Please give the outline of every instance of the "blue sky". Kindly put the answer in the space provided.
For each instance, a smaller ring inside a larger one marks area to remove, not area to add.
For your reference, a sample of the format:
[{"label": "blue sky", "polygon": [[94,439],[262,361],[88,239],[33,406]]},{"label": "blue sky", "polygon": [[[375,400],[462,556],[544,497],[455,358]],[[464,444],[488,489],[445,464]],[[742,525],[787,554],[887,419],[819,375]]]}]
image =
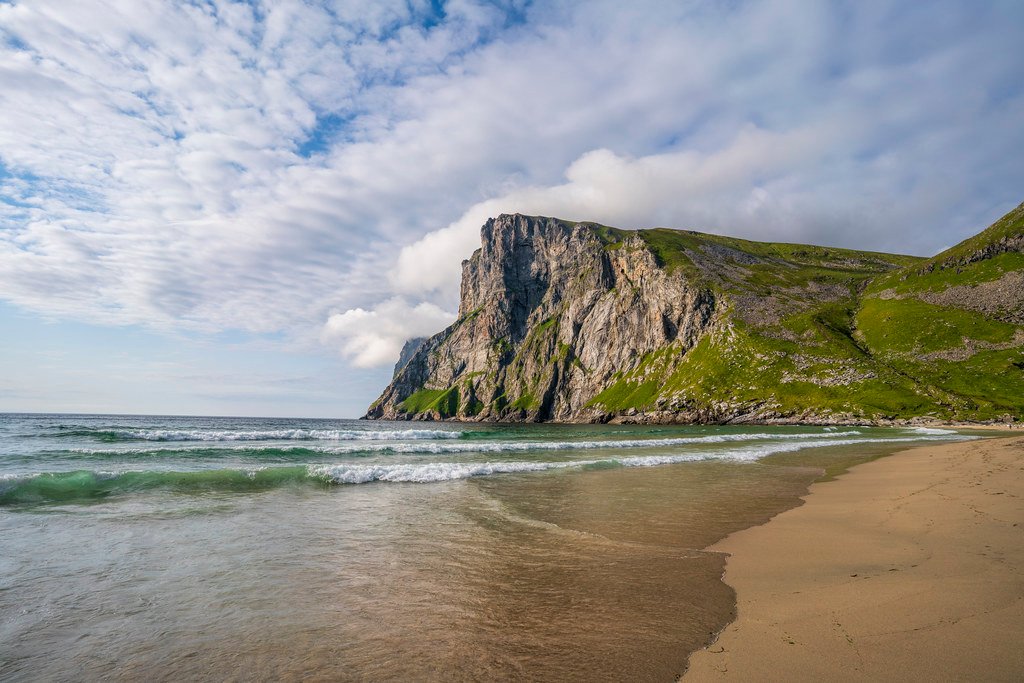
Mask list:
[{"label": "blue sky", "polygon": [[746,237],[930,254],[969,236],[1024,200],[1024,5],[1018,2],[808,2],[804,0],[638,2],[197,2],[31,0],[0,5],[0,409],[355,417],[383,388],[404,338],[436,332],[454,318],[460,261],[476,247],[479,226],[489,215],[516,211],[598,221],[623,227],[685,227]]}]

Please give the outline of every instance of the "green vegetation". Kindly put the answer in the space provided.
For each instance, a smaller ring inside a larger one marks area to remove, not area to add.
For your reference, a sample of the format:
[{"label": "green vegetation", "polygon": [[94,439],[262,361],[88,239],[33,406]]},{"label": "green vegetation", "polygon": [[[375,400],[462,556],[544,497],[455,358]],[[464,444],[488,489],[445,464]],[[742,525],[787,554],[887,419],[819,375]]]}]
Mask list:
[{"label": "green vegetation", "polygon": [[[708,335],[682,356],[676,348],[674,355],[648,358],[633,372],[627,374],[593,399],[593,404],[610,412],[705,406],[723,402],[750,408],[766,407],[781,414],[798,414],[811,409],[819,414],[840,413],[868,418],[924,415],[937,410],[935,403],[896,373],[878,367],[841,331],[824,328],[813,344],[800,344],[761,335],[750,329],[739,327],[727,336]],[[830,384],[837,369],[850,375],[849,379]],[[639,383],[635,376],[647,370],[648,376]],[[673,397],[681,404],[672,406]]]},{"label": "green vegetation", "polygon": [[472,320],[478,316],[481,312],[483,310],[483,306],[479,306],[468,313],[460,319],[456,321],[455,325],[461,325]]},{"label": "green vegetation", "polygon": [[552,316],[541,322],[536,328],[535,327],[536,332],[543,332],[554,327],[557,323],[557,316]]},{"label": "green vegetation", "polygon": [[[1006,289],[1019,281],[1007,274],[1024,272],[1024,204],[981,233],[929,259],[872,252],[781,243],[762,243],[715,235],[658,228],[633,232],[585,222],[604,250],[647,248],[664,270],[684,276],[695,291],[707,292],[716,302],[715,323],[690,348],[681,339],[643,355],[615,373],[585,405],[596,411],[612,414],[653,411],[774,415],[794,417],[838,415],[860,419],[931,417],[942,419],[987,420],[1010,414],[1024,419],[1024,293]],[[476,398],[475,388],[485,385],[491,412],[535,412],[555,373],[590,372],[580,364],[560,325],[571,306],[567,303],[546,310],[550,315],[532,326],[521,341],[491,340],[487,371],[462,376],[462,415],[478,415],[486,406]],[[405,413],[437,412],[442,418],[460,414],[460,391],[452,388],[418,390],[399,404]],[[620,280],[618,289],[601,292],[601,296],[629,297],[631,283]],[[497,385],[499,377],[516,377],[510,387]],[[480,313],[479,308],[462,319],[461,323]]]},{"label": "green vegetation", "polygon": [[503,355],[513,350],[512,344],[506,338],[499,338],[491,341],[491,347],[498,356]]},{"label": "green vegetation", "polygon": [[901,299],[886,299],[870,298],[865,300],[857,316],[857,326],[868,346],[880,355],[890,356],[894,354],[924,354],[959,348],[968,340],[981,341],[996,344],[1012,341],[1016,328],[1012,325],[988,319],[977,313],[956,308],[932,305],[913,298]]},{"label": "green vegetation", "polygon": [[624,241],[631,233],[628,231],[597,224],[589,224],[596,235],[607,250],[613,250],[621,247]]},{"label": "green vegetation", "polygon": [[[926,261],[874,280],[867,288],[857,316],[857,329],[867,349],[893,370],[929,388],[949,416],[964,419],[993,419],[1006,414],[1024,416],[1024,326],[992,318],[999,306],[986,306],[986,291],[971,288],[1003,278],[1007,273],[1024,271],[1024,204],[985,230]],[[938,300],[932,297],[957,287],[965,295]],[[1018,316],[1024,312],[1024,292],[1015,293]]]},{"label": "green vegetation", "polygon": [[448,390],[440,390],[420,389],[403,400],[400,405],[405,412],[412,413],[421,413],[433,408],[436,403]]},{"label": "green vegetation", "polygon": [[878,294],[889,289],[894,295],[910,295],[928,292],[939,292],[953,286],[974,286],[999,279],[1009,272],[1024,270],[1024,253],[1016,252],[1005,252],[988,259],[974,262],[965,267],[947,268],[938,268],[931,271],[913,272],[900,271],[873,280],[867,290],[867,295]]},{"label": "green vegetation", "polygon": [[587,403],[591,406],[600,406],[620,413],[630,409],[639,409],[652,406],[659,393],[660,385],[655,381],[636,382],[627,380],[619,380],[601,392]]},{"label": "green vegetation", "polygon": [[691,233],[664,229],[640,230],[639,234],[653,254],[657,263],[669,272],[681,272],[693,277],[699,276],[699,272],[686,251],[699,248],[700,242],[693,238]]},{"label": "green vegetation", "polygon": [[434,410],[442,417],[451,417],[458,414],[459,402],[459,393],[457,387],[452,387],[442,390],[420,389],[412,394],[399,404],[402,410],[407,413],[422,413]]},{"label": "green vegetation", "polygon": [[[687,353],[674,345],[647,355],[593,398],[589,404],[614,414],[632,410],[681,410],[725,403],[789,415],[838,413],[869,418],[929,416],[956,419],[992,419],[1005,414],[1024,415],[1024,327],[991,318],[978,311],[923,301],[919,296],[996,280],[1011,272],[1024,270],[1024,253],[997,250],[984,239],[973,238],[931,260],[799,245],[765,244],[688,232],[656,230],[640,232],[664,267],[698,274],[697,251],[711,244],[773,261],[750,260],[711,285],[727,294],[747,294],[779,302],[772,319],[749,323],[732,313],[730,331],[705,336]],[[1006,242],[1020,237],[1024,223],[1003,220],[981,235]],[[831,301],[818,299],[814,289],[828,286],[849,296]],[[955,267],[938,267],[952,258],[961,259]]]},{"label": "green vegetation", "polygon": [[539,407],[540,403],[532,394],[526,393],[511,403],[511,408],[517,410],[530,411]]},{"label": "green vegetation", "polygon": [[1020,252],[1021,247],[1020,242],[1024,237],[1024,203],[1004,216],[991,226],[980,233],[942,252],[926,262],[921,269],[956,266],[969,260],[978,258],[980,252],[997,246],[1012,241],[1017,241],[1017,248],[1008,250]]},{"label": "green vegetation", "polygon": [[[912,265],[923,260],[916,257],[798,244],[757,242],[711,234],[659,228],[636,231],[651,250],[659,264],[670,272],[681,271],[689,275],[700,275],[692,255],[711,248],[728,250],[740,257],[754,257],[762,261],[751,269],[753,273],[760,273],[760,283],[769,285],[784,284],[801,285],[816,277],[828,280],[841,279],[848,274],[864,274],[884,272],[893,268]],[[744,278],[750,284],[759,284],[756,274],[753,279]]]}]

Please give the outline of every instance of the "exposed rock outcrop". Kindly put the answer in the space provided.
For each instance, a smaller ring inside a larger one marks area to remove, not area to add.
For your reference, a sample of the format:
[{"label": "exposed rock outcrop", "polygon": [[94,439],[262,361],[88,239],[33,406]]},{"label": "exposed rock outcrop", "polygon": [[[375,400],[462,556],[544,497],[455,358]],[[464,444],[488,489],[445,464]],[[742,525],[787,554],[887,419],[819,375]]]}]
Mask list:
[{"label": "exposed rock outcrop", "polygon": [[401,351],[393,371],[393,378],[397,377],[399,373],[403,370],[415,354],[418,349],[427,341],[427,337],[418,337],[406,341]]},{"label": "exposed rock outcrop", "polygon": [[621,371],[634,367],[645,354],[674,343],[682,354],[712,325],[717,301],[710,289],[698,286],[659,267],[653,254],[637,236],[613,243],[603,241],[594,226],[518,215],[503,215],[482,226],[482,248],[464,262],[459,321],[423,344],[367,414],[370,418],[400,419],[405,417],[563,421],[602,418],[603,412],[587,404]]},{"label": "exposed rock outcrop", "polygon": [[366,413],[369,419],[658,422],[891,423],[999,419],[1024,416],[1024,294],[1020,253],[1024,240],[1024,204],[986,230],[931,259],[805,245],[762,243],[688,231],[657,229],[631,231],[541,217],[502,214],[481,227],[481,248],[463,263],[459,319],[434,337],[407,343],[390,385]]}]

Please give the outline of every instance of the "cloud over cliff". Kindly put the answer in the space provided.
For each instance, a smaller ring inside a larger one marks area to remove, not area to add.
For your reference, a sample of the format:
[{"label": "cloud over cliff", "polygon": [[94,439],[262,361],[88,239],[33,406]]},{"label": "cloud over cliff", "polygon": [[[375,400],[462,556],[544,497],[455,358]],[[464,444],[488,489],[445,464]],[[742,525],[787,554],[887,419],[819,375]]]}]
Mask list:
[{"label": "cloud over cliff", "polygon": [[397,359],[405,341],[412,338],[432,335],[452,322],[455,316],[430,303],[420,303],[414,306],[398,297],[383,302],[372,310],[357,308],[334,314],[330,316],[321,333],[321,338],[324,343],[338,346],[345,357],[349,358],[355,367],[369,367],[391,364]]},{"label": "cloud over cliff", "polygon": [[749,3],[682,3],[364,2],[191,3],[34,0],[0,4],[0,199],[0,297],[20,308],[55,318],[212,334],[230,332],[303,345],[324,340],[358,365],[391,363],[407,321],[389,318],[416,312],[416,332],[454,308],[459,263],[476,247],[476,231],[486,217],[503,212],[550,214],[629,227],[663,225],[721,231],[744,236],[927,253],[954,242],[1017,203],[1024,180],[1024,144],[1019,5],[947,0],[923,6],[892,2],[819,5],[783,0]]}]

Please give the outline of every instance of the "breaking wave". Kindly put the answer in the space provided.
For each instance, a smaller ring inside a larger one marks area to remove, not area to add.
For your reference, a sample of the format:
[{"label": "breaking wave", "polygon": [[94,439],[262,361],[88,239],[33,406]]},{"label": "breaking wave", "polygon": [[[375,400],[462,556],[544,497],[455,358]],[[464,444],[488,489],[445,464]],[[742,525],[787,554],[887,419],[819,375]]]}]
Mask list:
[{"label": "breaking wave", "polygon": [[[158,490],[191,494],[259,491],[285,486],[326,486],[380,482],[431,483],[502,474],[525,473],[553,470],[616,467],[648,467],[704,460],[753,461],[772,454],[825,446],[839,446],[866,443],[890,443],[941,440],[960,440],[976,438],[949,434],[911,437],[843,439],[824,438],[819,433],[816,438],[777,440],[766,443],[710,451],[557,461],[439,462],[380,464],[341,463],[202,470],[198,471],[155,471],[151,470],[54,472],[20,476],[6,475],[0,479],[0,506],[48,503],[76,503],[93,502],[120,495]],[[662,439],[641,441],[645,445],[652,445],[652,441],[664,442],[680,440]],[[612,447],[613,442],[594,442],[596,447]],[[727,440],[720,435],[718,441]]]},{"label": "breaking wave", "polygon": [[75,453],[108,454],[134,454],[157,453],[163,454],[184,453],[200,454],[206,451],[212,453],[223,451],[237,455],[249,453],[285,454],[292,450],[311,453],[346,455],[371,454],[449,454],[614,449],[657,448],[691,445],[766,440],[807,440],[859,435],[858,430],[826,434],[809,433],[801,434],[771,434],[765,433],[729,434],[653,439],[634,439],[575,441],[488,441],[432,442],[426,439],[411,443],[365,443],[330,446],[312,445],[259,448],[244,446],[212,446],[181,449],[169,449],[156,446],[114,450],[79,448],[68,450]]},{"label": "breaking wave", "polygon": [[80,429],[60,432],[56,435],[42,435],[38,436],[89,437],[106,442],[156,441],[161,442],[178,441],[218,442],[295,440],[306,441],[360,441],[458,439],[462,437],[462,432],[454,430],[426,429],[386,430],[328,430],[306,429],[246,430],[185,430],[163,429]]}]

